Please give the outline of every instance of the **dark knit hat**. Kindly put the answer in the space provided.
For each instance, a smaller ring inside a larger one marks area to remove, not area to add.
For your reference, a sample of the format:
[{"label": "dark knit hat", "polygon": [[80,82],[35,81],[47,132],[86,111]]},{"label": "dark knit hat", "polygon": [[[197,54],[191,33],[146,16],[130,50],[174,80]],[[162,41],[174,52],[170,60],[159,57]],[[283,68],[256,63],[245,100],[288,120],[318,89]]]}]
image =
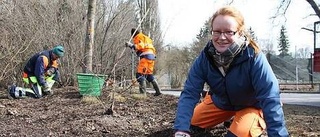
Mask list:
[{"label": "dark knit hat", "polygon": [[62,45],[59,45],[55,46],[52,50],[52,52],[60,58],[64,56],[64,47]]},{"label": "dark knit hat", "polygon": [[132,34],[134,38],[139,32],[139,30],[137,30],[134,28],[132,28],[131,31],[131,36]]}]

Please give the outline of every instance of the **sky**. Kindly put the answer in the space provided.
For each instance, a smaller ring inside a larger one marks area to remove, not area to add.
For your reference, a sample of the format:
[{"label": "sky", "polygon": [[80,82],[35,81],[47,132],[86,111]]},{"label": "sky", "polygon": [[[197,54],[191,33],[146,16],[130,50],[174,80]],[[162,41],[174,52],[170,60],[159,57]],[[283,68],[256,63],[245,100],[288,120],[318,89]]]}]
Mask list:
[{"label": "sky", "polygon": [[[208,20],[217,9],[225,4],[223,0],[159,0],[159,4],[161,23],[161,28],[164,34],[164,44],[171,44],[177,46],[186,46],[194,41],[197,34],[199,33],[200,29],[204,24],[206,20]],[[247,28],[251,27],[259,39],[264,39],[272,41],[275,51],[277,51],[278,39],[280,32],[280,25],[276,26],[270,21],[270,17],[274,15],[279,0],[254,0],[247,2],[250,0],[238,0],[233,5],[241,11],[244,17]],[[300,0],[292,0],[291,6],[290,6],[286,15],[287,21],[286,26],[290,44],[290,51],[294,52],[295,48],[300,48],[309,47],[313,52],[313,32],[301,29],[303,27],[313,29],[313,23],[319,19],[316,17],[307,17],[308,14],[314,13],[312,8],[306,1]],[[283,20],[285,18],[280,16],[279,20]]]}]

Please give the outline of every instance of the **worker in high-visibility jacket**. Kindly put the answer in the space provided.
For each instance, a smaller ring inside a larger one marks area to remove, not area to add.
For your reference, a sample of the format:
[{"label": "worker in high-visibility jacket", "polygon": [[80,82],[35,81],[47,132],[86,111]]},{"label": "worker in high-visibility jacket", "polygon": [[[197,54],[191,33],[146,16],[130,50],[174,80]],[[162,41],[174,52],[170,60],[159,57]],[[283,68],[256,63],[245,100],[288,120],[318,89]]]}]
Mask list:
[{"label": "worker in high-visibility jacket", "polygon": [[58,68],[58,59],[64,56],[64,47],[61,45],[56,45],[53,49],[47,50],[42,51],[33,55],[28,61],[24,68],[23,73],[23,80],[30,88],[17,87],[16,85],[12,85],[8,87],[8,97],[16,99],[17,98],[26,98],[24,97],[40,98],[44,96],[44,95],[48,95],[52,94],[52,90],[51,89],[53,85],[56,81],[60,83],[60,74]]},{"label": "worker in high-visibility jacket", "polygon": [[133,38],[133,44],[129,42],[126,42],[126,47],[130,47],[130,48],[135,50],[136,53],[139,58],[139,63],[137,67],[137,71],[136,76],[137,80],[139,83],[139,89],[140,93],[146,93],[146,80],[147,80],[152,83],[153,87],[154,88],[156,92],[153,96],[159,96],[161,93],[160,89],[156,80],[153,75],[155,61],[156,55],[156,51],[153,45],[153,41],[147,36],[141,32],[140,32],[134,28],[131,30],[131,34]]}]

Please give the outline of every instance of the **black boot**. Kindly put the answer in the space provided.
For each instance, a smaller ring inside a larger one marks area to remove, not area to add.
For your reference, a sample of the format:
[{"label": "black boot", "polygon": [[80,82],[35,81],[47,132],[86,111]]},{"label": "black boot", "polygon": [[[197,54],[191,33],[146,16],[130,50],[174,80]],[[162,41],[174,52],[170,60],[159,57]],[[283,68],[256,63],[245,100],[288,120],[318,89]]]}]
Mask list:
[{"label": "black boot", "polygon": [[203,134],[201,135],[205,134],[206,130],[205,128],[197,127],[199,126],[190,125],[190,130],[191,134]]},{"label": "black boot", "polygon": [[233,117],[228,120],[224,121],[223,125],[227,128],[229,128],[231,125],[233,121]]},{"label": "black boot", "polygon": [[9,87],[8,85],[7,91],[8,93],[7,94],[9,99],[15,99],[16,98],[15,94],[15,90],[16,86],[14,85],[10,85]]},{"label": "black boot", "polygon": [[154,90],[155,88],[156,94],[155,92],[154,96],[158,96],[161,95],[161,91],[156,80],[155,79],[150,83],[152,83]]},{"label": "black boot", "polygon": [[146,82],[147,81],[143,80],[139,82],[139,90],[141,94],[146,94]]}]

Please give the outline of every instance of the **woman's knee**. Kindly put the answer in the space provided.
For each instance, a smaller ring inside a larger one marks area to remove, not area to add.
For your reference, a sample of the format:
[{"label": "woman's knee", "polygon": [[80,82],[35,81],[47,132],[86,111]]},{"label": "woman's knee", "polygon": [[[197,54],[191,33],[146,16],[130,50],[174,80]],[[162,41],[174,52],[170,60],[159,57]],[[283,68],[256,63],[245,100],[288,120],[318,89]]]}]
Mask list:
[{"label": "woman's knee", "polygon": [[237,112],[231,125],[229,130],[234,134],[237,136],[245,137],[258,136],[261,134],[262,134],[266,127],[266,125],[262,114],[261,109],[252,108],[248,108]]}]

